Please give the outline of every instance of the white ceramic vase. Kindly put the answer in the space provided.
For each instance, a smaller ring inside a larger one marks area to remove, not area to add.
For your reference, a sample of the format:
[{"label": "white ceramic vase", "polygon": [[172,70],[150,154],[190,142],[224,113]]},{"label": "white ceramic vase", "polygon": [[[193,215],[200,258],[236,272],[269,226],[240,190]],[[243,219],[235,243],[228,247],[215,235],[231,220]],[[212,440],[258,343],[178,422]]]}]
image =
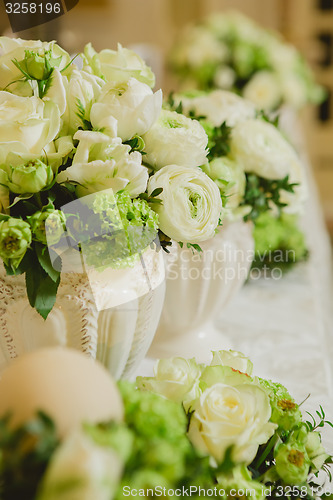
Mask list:
[{"label": "white ceramic vase", "polygon": [[228,304],[246,280],[253,257],[254,245],[252,234],[252,223],[237,222],[225,222],[215,237],[201,244],[202,253],[195,252],[187,248],[180,248],[179,244],[173,243],[170,254],[165,258],[167,283],[165,300],[160,322],[148,356],[155,358],[164,358],[174,356],[196,357],[198,361],[204,362],[209,359],[211,350],[232,348],[232,339],[228,339],[223,336],[223,332],[215,322],[216,314]]},{"label": "white ceramic vase", "polygon": [[[121,270],[111,270],[107,280],[94,281],[84,273],[63,273],[57,296],[56,303],[46,321],[30,306],[27,297],[24,276],[7,277],[2,264],[0,270],[0,372],[11,360],[24,353],[46,346],[65,346],[77,349],[102,363],[115,378],[128,378],[145,356],[153,339],[163,306],[165,290],[164,269],[162,251],[158,252],[148,249],[134,267]],[[121,298],[115,307],[115,297]]]}]

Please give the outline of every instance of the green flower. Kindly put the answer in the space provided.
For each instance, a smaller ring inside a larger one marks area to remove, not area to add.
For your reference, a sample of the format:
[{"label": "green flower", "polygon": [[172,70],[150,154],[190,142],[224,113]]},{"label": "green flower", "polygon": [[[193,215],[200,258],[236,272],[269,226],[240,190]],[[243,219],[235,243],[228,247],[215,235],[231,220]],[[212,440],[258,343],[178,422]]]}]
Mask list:
[{"label": "green flower", "polygon": [[32,80],[43,81],[48,80],[50,77],[54,68],[59,67],[62,60],[62,56],[57,57],[53,57],[52,50],[46,50],[38,52],[31,50],[25,50],[25,56],[23,60],[15,62],[16,66],[21,70],[23,74],[28,75]]},{"label": "green flower", "polygon": [[278,474],[285,484],[300,485],[306,482],[309,473],[310,465],[310,461],[304,445],[295,443],[286,443],[280,445],[275,452],[275,467]]},{"label": "green flower", "polygon": [[[239,466],[234,468],[230,474],[223,474],[218,477],[218,482],[220,486],[219,490],[221,498],[225,500],[233,498],[237,500],[240,499],[250,498],[253,500],[264,500],[265,497],[263,484],[252,479],[250,471],[248,470],[246,466]],[[223,491],[225,495],[222,495]]]},{"label": "green flower", "polygon": [[274,383],[268,380],[259,379],[261,385],[268,393],[270,400],[272,411],[271,421],[278,424],[279,428],[287,431],[302,421],[302,415],[298,405],[297,405],[292,397],[284,386],[278,383]]},{"label": "green flower", "polygon": [[33,215],[27,218],[31,228],[34,238],[44,244],[53,245],[59,242],[60,239],[63,235],[66,222],[65,214],[59,210],[55,210],[52,208],[48,208],[37,212]]},{"label": "green flower", "polygon": [[246,180],[245,174],[241,166],[232,160],[226,157],[221,157],[215,159],[208,163],[202,166],[203,171],[216,183],[220,190],[222,196],[225,198],[226,206],[232,208],[237,208],[243,200],[245,192]]},{"label": "green flower", "polygon": [[326,453],[321,441],[321,436],[319,432],[310,432],[307,436],[307,441],[305,447],[308,455],[311,461],[311,472],[315,472],[319,471],[322,467],[326,460],[330,456]]},{"label": "green flower", "polygon": [[20,219],[12,218],[0,221],[0,256],[3,260],[5,264],[15,270],[18,266],[23,258],[32,240],[30,227],[28,223]]},{"label": "green flower", "polygon": [[113,196],[103,193],[96,193],[92,207],[92,211],[97,217],[90,219],[87,231],[97,236],[93,239],[89,239],[84,242],[82,248],[87,265],[102,270],[106,267],[120,268],[134,265],[138,258],[140,253],[148,247],[157,236],[158,226],[158,215],[151,209],[146,201],[141,199],[132,199],[127,191],[120,191]]},{"label": "green flower", "polygon": [[7,187],[14,193],[20,194],[31,193],[37,193],[51,183],[53,179],[53,173],[50,165],[48,165],[37,159],[15,167],[10,167],[7,169],[8,177]]}]

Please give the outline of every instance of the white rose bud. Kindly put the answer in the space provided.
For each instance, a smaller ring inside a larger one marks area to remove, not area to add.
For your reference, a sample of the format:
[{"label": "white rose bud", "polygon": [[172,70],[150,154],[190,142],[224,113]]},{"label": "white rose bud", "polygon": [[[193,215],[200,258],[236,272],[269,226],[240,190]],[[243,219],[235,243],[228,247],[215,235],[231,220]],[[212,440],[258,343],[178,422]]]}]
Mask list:
[{"label": "white rose bud", "polygon": [[244,383],[237,386],[232,386],[218,383],[204,391],[193,407],[194,412],[191,418],[188,436],[193,444],[201,451],[210,455],[218,462],[222,462],[229,447],[233,445],[233,460],[237,463],[250,464],[255,457],[260,445],[266,443],[274,433],[277,425],[269,422],[271,415],[271,409],[269,399],[265,391],[259,386]]},{"label": "white rose bud", "polygon": [[135,135],[141,136],[150,129],[157,119],[161,111],[162,103],[162,94],[161,89],[153,93],[150,87],[134,78],[130,78],[127,82],[109,82],[104,86],[98,99],[92,106],[90,116],[91,122],[94,128],[109,134],[109,116],[117,120],[117,135],[124,141],[131,139]]},{"label": "white rose bud", "polygon": [[196,363],[195,359],[185,359],[178,357],[173,358],[158,360],[154,368],[154,377],[137,377],[137,383],[138,387],[143,390],[147,390],[158,393],[167,398],[178,403],[184,403],[185,410],[187,410],[191,402],[199,396],[201,392],[199,386],[201,371],[200,366]]},{"label": "white rose bud", "polygon": [[196,167],[205,163],[208,152],[207,146],[208,142],[208,138],[206,133],[198,121],[188,118],[183,115],[176,112],[163,110],[158,120],[154,125],[143,137],[145,144],[145,156],[144,161],[156,170],[168,165],[174,164],[181,165],[185,167]]},{"label": "white rose bud", "polygon": [[253,364],[250,359],[240,352],[232,350],[227,351],[221,350],[223,351],[214,351],[211,366],[228,366],[235,370],[246,374],[250,376],[252,373],[253,368]]},{"label": "white rose bud", "polygon": [[162,200],[161,204],[154,205],[154,210],[159,214],[160,229],[168,236],[178,242],[191,243],[198,243],[213,237],[215,230],[218,225],[222,210],[222,204],[219,190],[215,183],[199,168],[190,168],[173,165],[169,165],[161,169],[150,178],[148,185],[148,195],[158,188],[164,189],[157,197]]},{"label": "white rose bud", "polygon": [[112,499],[116,492],[119,482],[122,468],[122,464],[120,459],[114,451],[108,447],[96,445],[92,439],[80,432],[75,432],[67,439],[63,443],[57,450],[53,456],[45,474],[38,497],[39,500],[55,500],[60,498],[64,500],[108,500]]}]

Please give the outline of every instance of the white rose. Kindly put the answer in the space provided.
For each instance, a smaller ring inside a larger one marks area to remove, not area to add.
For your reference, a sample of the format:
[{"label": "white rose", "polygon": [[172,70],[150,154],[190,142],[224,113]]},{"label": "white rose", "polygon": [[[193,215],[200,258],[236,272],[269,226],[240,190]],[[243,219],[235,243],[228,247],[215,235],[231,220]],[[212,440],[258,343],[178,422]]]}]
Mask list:
[{"label": "white rose", "polygon": [[286,141],[279,130],[271,124],[263,120],[258,119],[256,120],[248,120],[239,123],[233,128],[231,138],[231,155],[235,160],[241,164],[245,172],[251,172],[267,179],[282,179],[288,175],[292,178],[292,174],[294,170],[299,168],[300,163],[296,153],[292,146]]},{"label": "white rose", "polygon": [[274,109],[279,105],[282,98],[281,91],[281,85],[276,74],[269,71],[260,71],[254,75],[251,79],[245,86],[243,90],[243,96],[254,103],[259,109],[269,110]]},{"label": "white rose", "polygon": [[213,358],[210,366],[217,366],[219,365],[224,366],[228,366],[235,370],[239,371],[246,374],[250,376],[252,373],[253,368],[253,364],[250,359],[240,352],[232,350],[227,351],[221,350],[223,351],[217,351],[213,352]]},{"label": "white rose", "polygon": [[239,463],[250,464],[257,454],[259,445],[267,442],[273,434],[277,426],[269,422],[271,415],[271,409],[269,399],[265,391],[257,385],[244,383],[237,386],[232,386],[218,383],[204,391],[193,407],[194,412],[191,418],[188,435],[193,444],[201,451],[210,455],[218,462],[223,461],[227,449],[233,445],[233,460]]},{"label": "white rose", "polygon": [[162,200],[162,204],[155,204],[154,209],[159,215],[160,229],[168,236],[178,242],[191,243],[198,243],[213,237],[215,230],[218,225],[222,210],[222,204],[219,190],[215,183],[199,168],[190,168],[174,165],[169,165],[162,168],[149,179],[148,190],[149,196],[157,187],[164,190],[157,196]]},{"label": "white rose", "polygon": [[99,77],[103,78],[107,81],[121,82],[126,81],[130,78],[133,77],[153,88],[155,84],[155,75],[138,54],[131,50],[122,47],[121,44],[118,44],[117,51],[105,49],[98,53],[94,49],[90,43],[85,46],[83,58],[84,60],[84,69],[89,72],[92,72]]},{"label": "white rose", "polygon": [[163,110],[158,120],[154,125],[143,137],[145,144],[145,154],[144,161],[156,170],[168,165],[174,164],[181,165],[185,167],[194,167],[199,166],[205,163],[208,152],[207,146],[208,142],[208,138],[206,133],[198,121],[189,119],[183,115],[176,112]]},{"label": "white rose", "polygon": [[89,437],[82,432],[75,432],[67,438],[55,452],[47,469],[38,496],[38,500],[77,500],[108,500],[112,499],[116,492],[119,484],[122,468],[122,463],[115,451],[105,446],[99,446]]},{"label": "white rose", "polygon": [[79,128],[84,126],[84,120],[90,121],[90,112],[92,104],[96,101],[100,94],[101,90],[105,83],[103,80],[96,76],[83,71],[81,71],[74,69],[70,75],[65,81],[66,95],[66,109],[64,119],[64,129],[67,133],[74,134]]},{"label": "white rose", "polygon": [[45,102],[36,97],[21,97],[2,91],[0,94],[0,163],[4,163],[6,157],[9,152],[17,152],[39,154],[55,139],[59,131],[60,125],[60,118],[59,109],[57,105],[50,101]]},{"label": "white rose", "polygon": [[70,62],[70,55],[54,42],[42,42],[38,40],[25,40],[18,38],[0,37],[0,89],[2,90],[7,87],[9,91],[22,96],[31,96],[33,93],[32,88],[28,82],[22,82],[11,85],[14,81],[24,78],[24,76],[21,71],[17,68],[13,62],[15,60],[20,61],[24,59],[26,50],[31,50],[41,55],[45,53],[45,51],[51,51],[53,58],[57,59],[57,67],[61,72]]},{"label": "white rose", "polygon": [[74,137],[80,141],[76,155],[74,156],[72,165],[58,175],[57,181],[62,182],[69,180],[75,181],[79,183],[76,189],[77,195],[80,197],[99,191],[112,188],[115,193],[125,188],[129,193],[133,199],[146,190],[148,178],[148,173],[147,168],[142,165],[142,157],[140,153],[136,152],[130,153],[131,147],[123,144],[111,144],[110,139],[106,136],[97,132],[90,132],[78,131]]},{"label": "white rose", "polygon": [[162,94],[161,89],[153,93],[150,87],[134,78],[130,78],[127,82],[109,82],[104,86],[98,99],[92,106],[90,116],[91,122],[94,128],[101,130],[105,129],[105,133],[109,133],[109,116],[117,120],[117,134],[124,141],[131,139],[135,135],[142,135],[149,130],[157,119],[161,111],[162,103]]},{"label": "white rose", "polygon": [[231,92],[220,90],[216,90],[216,91],[191,98],[179,94],[175,98],[176,103],[182,102],[184,114],[188,114],[192,109],[197,116],[205,116],[207,119],[213,126],[218,127],[225,121],[228,126],[232,127],[240,121],[256,117],[256,109],[254,104],[242,98]]},{"label": "white rose", "polygon": [[184,403],[185,410],[187,410],[191,402],[199,396],[201,392],[199,386],[199,381],[201,373],[201,369],[194,359],[187,359],[176,357],[174,358],[158,360],[154,368],[154,377],[137,377],[137,383],[138,387],[143,390],[148,390],[159,394],[169,399],[178,403]]}]

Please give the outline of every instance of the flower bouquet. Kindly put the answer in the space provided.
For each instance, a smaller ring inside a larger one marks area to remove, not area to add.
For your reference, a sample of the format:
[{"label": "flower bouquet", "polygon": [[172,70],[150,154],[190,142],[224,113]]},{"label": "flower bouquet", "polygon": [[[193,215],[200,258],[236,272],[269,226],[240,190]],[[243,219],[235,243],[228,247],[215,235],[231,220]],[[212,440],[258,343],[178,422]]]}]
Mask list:
[{"label": "flower bouquet", "polygon": [[195,25],[188,26],[181,34],[170,55],[170,64],[172,69],[180,78],[186,88],[212,89],[217,88],[233,91],[254,102],[259,108],[268,111],[274,110],[285,104],[294,109],[301,109],[307,102],[320,103],[324,97],[324,90],[315,83],[311,70],[297,49],[283,40],[280,35],[262,28],[242,14],[236,11],[215,13]]},{"label": "flower bouquet", "polygon": [[[66,52],[54,42],[29,41],[2,37],[0,41],[0,256],[3,262],[0,284],[1,307],[0,324],[1,366],[23,352],[47,345],[69,345],[99,359],[118,377],[127,375],[144,356],[155,332],[162,306],[164,292],[162,259],[157,236],[165,249],[172,238],[190,248],[213,236],[222,216],[222,202],[218,187],[199,167],[206,159],[208,138],[200,123],[179,114],[176,121],[166,119],[162,108],[162,91],[153,92],[154,74],[135,53],[119,45],[117,50],[103,50],[98,54],[89,43],[81,56],[83,69],[79,69]],[[172,139],[176,130],[178,148]]]},{"label": "flower bouquet", "polygon": [[[198,365],[194,359],[175,358],[158,361],[152,378],[138,378],[137,385],[121,381],[119,387],[124,407],[124,420],[119,422],[119,417],[103,423],[86,422],[78,428],[73,428],[60,438],[53,416],[41,413],[13,428],[7,415],[0,419],[0,448],[3,459],[0,465],[1,493],[4,500],[23,497],[27,500],[91,500],[118,499],[130,496],[194,497],[251,498],[257,500],[268,498],[330,498],[323,476],[325,471],[330,476],[329,467],[333,458],[324,450],[320,429],[326,425],[333,426],[326,418],[322,407],[315,417],[302,417],[301,405],[297,404],[284,386],[252,375],[252,362],[242,354],[232,351],[215,351],[210,365]],[[114,393],[114,402],[119,400]]]}]

